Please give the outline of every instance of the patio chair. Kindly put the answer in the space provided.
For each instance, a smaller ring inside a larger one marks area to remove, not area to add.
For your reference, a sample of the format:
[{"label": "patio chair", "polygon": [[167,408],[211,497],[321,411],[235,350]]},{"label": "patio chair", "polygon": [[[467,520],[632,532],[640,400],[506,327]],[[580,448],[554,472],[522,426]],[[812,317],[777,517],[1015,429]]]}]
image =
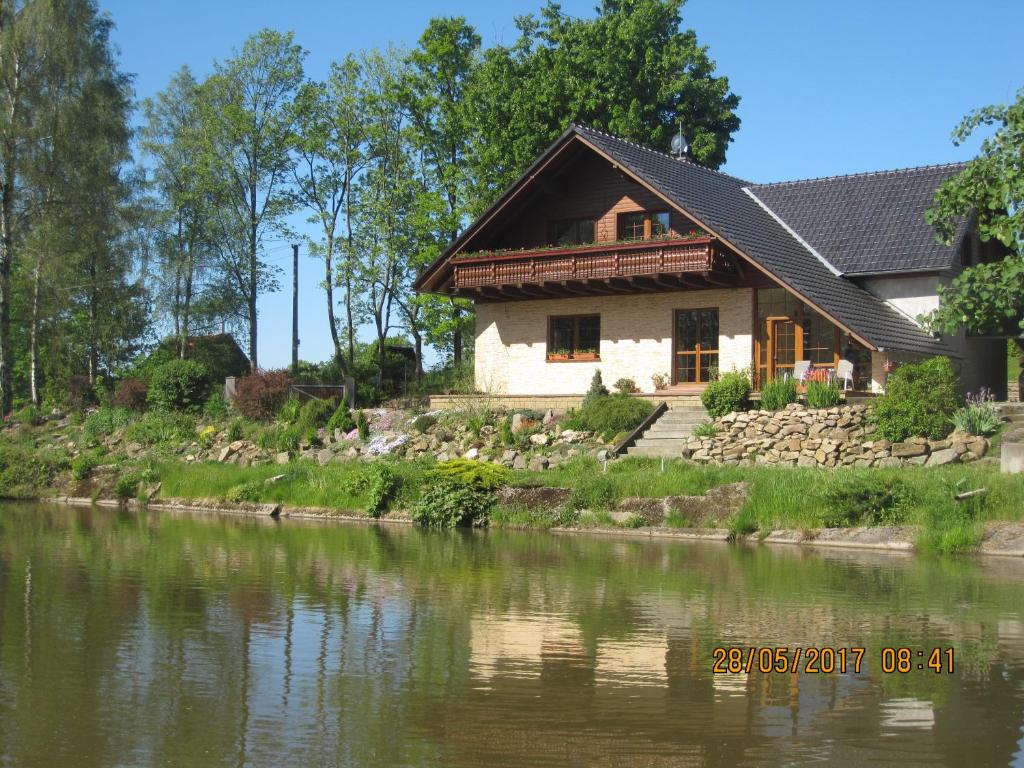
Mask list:
[{"label": "patio chair", "polygon": [[811,361],[807,360],[799,360],[794,363],[792,371],[793,378],[799,383],[802,383],[806,377],[811,367]]},{"label": "patio chair", "polygon": [[843,392],[847,391],[852,383],[853,379],[853,362],[844,359],[840,359],[836,367],[836,380],[843,380]]}]

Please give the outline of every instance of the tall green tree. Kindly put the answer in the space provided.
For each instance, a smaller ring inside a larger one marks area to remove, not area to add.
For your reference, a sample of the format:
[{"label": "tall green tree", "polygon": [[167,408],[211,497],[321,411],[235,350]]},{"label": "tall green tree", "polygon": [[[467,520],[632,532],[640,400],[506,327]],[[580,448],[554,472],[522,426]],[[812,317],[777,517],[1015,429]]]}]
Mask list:
[{"label": "tall green tree", "polygon": [[979,154],[959,173],[944,183],[936,192],[934,204],[926,213],[926,220],[937,228],[938,237],[949,244],[965,218],[973,219],[982,242],[997,241],[1005,252],[1005,258],[968,267],[954,279],[948,288],[940,288],[940,307],[924,319],[932,328],[947,333],[956,333],[963,329],[979,334],[1024,333],[1024,91],[1022,87],[1012,104],[987,106],[968,114],[952,133],[953,143],[959,145],[980,129],[995,129],[982,142]]},{"label": "tall green tree", "polygon": [[324,260],[324,279],[322,283],[326,296],[328,323],[336,360],[343,360],[343,347],[335,312],[334,287],[343,286],[346,329],[347,371],[353,371],[355,347],[355,298],[353,294],[353,245],[352,230],[353,202],[352,187],[367,163],[368,126],[362,103],[362,68],[357,57],[352,55],[332,64],[330,75],[325,83],[310,82],[302,86],[295,103],[296,143],[297,162],[294,168],[296,200],[310,211],[309,222],[318,225],[318,238],[308,238],[310,252]]},{"label": "tall green tree", "polygon": [[725,161],[726,150],[740,122],[736,114],[739,98],[731,92],[727,78],[715,73],[715,65],[693,31],[681,29],[683,0],[601,0],[595,19],[578,19],[565,14],[557,3],[549,2],[537,16],[518,17],[519,38],[509,46],[496,46],[487,50],[470,94],[475,130],[471,166],[477,189],[475,213],[479,211],[510,183],[572,122],[579,122],[666,152],[680,122],[695,161],[715,169]]},{"label": "tall green tree", "polygon": [[254,370],[258,368],[258,331],[257,300],[261,291],[276,288],[275,271],[259,256],[268,233],[283,231],[285,217],[294,209],[294,200],[287,187],[291,179],[294,114],[291,104],[303,80],[304,49],[294,43],[293,35],[265,29],[250,37],[234,57],[215,66],[214,73],[202,84],[199,113],[204,174],[211,193],[224,200],[218,235],[224,239],[222,253],[227,273],[234,277],[237,291],[245,300],[249,358]]}]

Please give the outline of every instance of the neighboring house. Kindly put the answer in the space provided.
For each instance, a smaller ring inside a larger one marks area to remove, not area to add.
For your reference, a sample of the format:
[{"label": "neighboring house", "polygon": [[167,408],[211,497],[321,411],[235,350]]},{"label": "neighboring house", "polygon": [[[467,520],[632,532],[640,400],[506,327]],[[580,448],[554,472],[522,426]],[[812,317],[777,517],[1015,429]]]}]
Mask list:
[{"label": "neighboring house", "polygon": [[915,318],[938,305],[937,288],[965,265],[1003,256],[993,246],[980,243],[967,221],[952,246],[940,245],[923,217],[938,185],[963,167],[949,165],[758,185],[589,129],[573,125],[415,282],[416,290],[473,299],[476,309],[475,383],[481,391],[512,396],[577,395],[586,391],[595,370],[600,369],[606,383],[629,377],[647,394],[661,385],[667,394],[699,391],[720,370],[751,369],[756,386],[807,359],[817,368],[833,368],[844,358],[854,362],[856,389],[879,392],[892,365],[930,355],[948,355],[959,368],[965,390],[987,385],[1001,395],[1006,390],[1005,341],[934,337],[920,327]]}]

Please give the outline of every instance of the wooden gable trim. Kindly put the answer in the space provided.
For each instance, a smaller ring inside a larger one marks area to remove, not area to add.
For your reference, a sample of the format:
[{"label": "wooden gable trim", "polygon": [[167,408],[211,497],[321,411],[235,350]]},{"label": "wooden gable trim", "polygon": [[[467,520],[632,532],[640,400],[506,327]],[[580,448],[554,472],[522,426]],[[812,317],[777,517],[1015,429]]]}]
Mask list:
[{"label": "wooden gable trim", "polygon": [[748,255],[728,238],[722,235],[719,231],[680,206],[651,184],[627,167],[620,163],[591,142],[576,133],[575,138],[610,163],[613,168],[623,173],[664,201],[672,208],[718,239],[771,280],[819,312],[841,329],[870,350],[878,351],[876,346],[841,322],[825,309],[784,282],[773,273]]}]

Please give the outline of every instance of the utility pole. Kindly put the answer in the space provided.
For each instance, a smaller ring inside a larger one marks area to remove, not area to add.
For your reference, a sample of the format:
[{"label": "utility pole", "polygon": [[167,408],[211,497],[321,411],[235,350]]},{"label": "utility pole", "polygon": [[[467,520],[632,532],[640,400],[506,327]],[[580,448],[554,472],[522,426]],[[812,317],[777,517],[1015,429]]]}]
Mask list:
[{"label": "utility pole", "polygon": [[293,274],[292,319],[292,370],[293,374],[297,374],[299,357],[298,356],[299,343],[298,328],[298,266],[299,244],[293,244]]}]

